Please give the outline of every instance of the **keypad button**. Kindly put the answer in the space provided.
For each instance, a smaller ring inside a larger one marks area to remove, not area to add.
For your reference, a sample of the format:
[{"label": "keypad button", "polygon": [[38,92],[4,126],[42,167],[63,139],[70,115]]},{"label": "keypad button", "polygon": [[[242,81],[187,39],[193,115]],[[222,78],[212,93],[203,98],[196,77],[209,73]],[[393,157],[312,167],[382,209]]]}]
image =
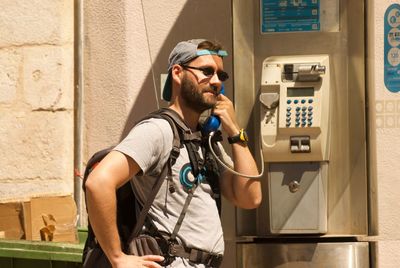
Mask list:
[{"label": "keypad button", "polygon": [[294,104],[298,104],[299,101],[296,99],[292,102],[294,102]]},{"label": "keypad button", "polygon": [[305,98],[304,100],[303,98],[301,101],[302,104],[305,104],[306,102]]},{"label": "keypad button", "polygon": [[301,111],[304,111],[308,108],[305,106],[304,105],[301,109],[303,110]]},{"label": "keypad button", "polygon": [[287,107],[286,111],[287,109],[287,111],[291,111],[291,107]]},{"label": "keypad button", "polygon": [[313,99],[308,99],[308,103],[311,103],[309,104],[313,103]]},{"label": "keypad button", "polygon": [[291,104],[292,101],[289,99],[288,101],[287,99],[287,104]]},{"label": "keypad button", "polygon": [[308,108],[309,111],[312,111],[313,109],[312,105],[311,107],[310,105]]}]

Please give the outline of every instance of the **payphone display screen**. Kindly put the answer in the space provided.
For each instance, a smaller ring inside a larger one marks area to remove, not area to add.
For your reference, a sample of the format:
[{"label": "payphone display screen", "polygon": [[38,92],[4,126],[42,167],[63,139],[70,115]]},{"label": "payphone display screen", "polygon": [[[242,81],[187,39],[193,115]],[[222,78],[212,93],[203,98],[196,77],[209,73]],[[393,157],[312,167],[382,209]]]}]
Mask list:
[{"label": "payphone display screen", "polygon": [[312,87],[288,87],[287,90],[287,97],[310,97],[314,96],[314,88]]}]

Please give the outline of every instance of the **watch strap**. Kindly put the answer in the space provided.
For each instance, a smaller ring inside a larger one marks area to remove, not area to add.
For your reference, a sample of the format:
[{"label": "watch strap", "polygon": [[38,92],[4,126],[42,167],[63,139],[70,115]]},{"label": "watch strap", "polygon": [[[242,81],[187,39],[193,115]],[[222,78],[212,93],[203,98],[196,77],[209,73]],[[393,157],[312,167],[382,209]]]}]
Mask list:
[{"label": "watch strap", "polygon": [[231,137],[228,137],[228,142],[231,144],[239,142],[246,143],[247,143],[248,139],[248,137],[246,131],[244,129],[240,129],[239,133],[238,134]]}]

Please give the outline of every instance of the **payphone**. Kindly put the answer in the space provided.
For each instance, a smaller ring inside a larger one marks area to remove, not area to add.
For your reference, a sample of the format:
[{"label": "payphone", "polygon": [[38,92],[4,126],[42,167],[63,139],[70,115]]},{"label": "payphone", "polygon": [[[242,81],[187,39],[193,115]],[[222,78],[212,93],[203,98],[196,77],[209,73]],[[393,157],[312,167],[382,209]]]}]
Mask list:
[{"label": "payphone", "polygon": [[259,99],[261,106],[260,113],[260,122],[261,142],[264,159],[268,164],[269,227],[271,233],[327,233],[327,173],[329,157],[330,81],[329,55],[303,55],[301,56],[275,56],[265,59],[262,66],[261,89]]},{"label": "payphone", "polygon": [[264,177],[262,181],[263,200],[259,208],[254,212],[236,209],[234,216],[237,223],[230,238],[237,241],[227,248],[237,252],[238,268],[245,267],[369,267],[369,243],[360,241],[368,234],[369,204],[368,188],[365,113],[365,23],[365,1],[310,0],[304,1],[237,1],[233,2],[234,97],[238,120],[248,128],[250,136],[256,137],[253,147],[261,148],[265,166]]}]

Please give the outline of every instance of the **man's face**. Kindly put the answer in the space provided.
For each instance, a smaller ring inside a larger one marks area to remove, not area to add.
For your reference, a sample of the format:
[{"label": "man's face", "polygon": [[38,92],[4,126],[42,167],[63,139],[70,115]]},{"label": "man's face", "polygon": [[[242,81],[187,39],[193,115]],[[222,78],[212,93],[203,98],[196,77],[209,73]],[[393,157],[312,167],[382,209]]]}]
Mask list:
[{"label": "man's face", "polygon": [[[221,88],[221,82],[215,73],[223,70],[222,63],[222,59],[218,56],[205,55],[207,56],[201,56],[189,63],[185,65],[184,69],[185,71],[182,79],[181,88],[181,94],[182,98],[190,108],[198,112],[202,112],[206,110],[214,107],[217,101],[217,96]],[[189,68],[189,67],[200,68],[211,68],[215,71],[212,75],[207,75],[201,70]]]},{"label": "man's face", "polygon": [[[209,86],[203,86],[196,83],[193,79],[189,78],[187,73],[185,73],[182,79],[181,90],[181,95],[187,106],[198,112],[202,112],[208,109],[213,108],[216,103],[216,92]],[[210,96],[213,95],[214,97]]]}]

